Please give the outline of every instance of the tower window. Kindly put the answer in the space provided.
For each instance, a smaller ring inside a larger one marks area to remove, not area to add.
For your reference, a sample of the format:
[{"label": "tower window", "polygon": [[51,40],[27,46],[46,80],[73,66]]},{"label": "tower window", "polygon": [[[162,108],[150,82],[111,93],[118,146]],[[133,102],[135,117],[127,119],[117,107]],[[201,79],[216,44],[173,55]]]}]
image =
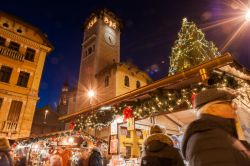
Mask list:
[{"label": "tower window", "polygon": [[5,44],[6,39],[2,37],[0,37],[0,45],[2,46],[6,45]]},{"label": "tower window", "polygon": [[15,42],[11,42],[10,41],[9,48],[16,51],[19,51],[20,46],[21,45]]},{"label": "tower window", "polygon": [[109,86],[109,76],[106,76],[104,81],[105,85],[105,87]]},{"label": "tower window", "polygon": [[21,71],[19,75],[17,84],[18,86],[27,87],[28,82],[30,74],[26,72]]},{"label": "tower window", "polygon": [[91,54],[92,52],[92,47],[89,47],[88,50],[88,54]]},{"label": "tower window", "polygon": [[124,81],[124,85],[128,87],[130,86],[129,83],[129,77],[127,76],[125,76]]},{"label": "tower window", "polygon": [[95,45],[93,45],[93,52],[95,49]]},{"label": "tower window", "polygon": [[26,52],[25,57],[26,60],[34,62],[35,52],[36,51],[30,48],[27,48]]},{"label": "tower window", "polygon": [[10,79],[12,71],[12,68],[6,66],[2,66],[0,70],[0,81],[3,82],[8,83]]},{"label": "tower window", "polygon": [[140,88],[141,86],[140,81],[136,81],[136,88]]}]

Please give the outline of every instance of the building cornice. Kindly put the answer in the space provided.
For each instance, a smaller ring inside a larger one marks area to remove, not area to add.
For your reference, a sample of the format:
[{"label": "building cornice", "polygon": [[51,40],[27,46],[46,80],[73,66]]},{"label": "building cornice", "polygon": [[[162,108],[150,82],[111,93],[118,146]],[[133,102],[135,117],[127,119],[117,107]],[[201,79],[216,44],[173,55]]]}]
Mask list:
[{"label": "building cornice", "polygon": [[41,43],[39,43],[30,39],[28,39],[28,38],[24,36],[18,35],[6,29],[0,27],[0,34],[2,34],[6,37],[12,39],[13,39],[21,43],[22,43],[32,46],[37,49],[39,50],[43,50],[47,52],[53,51],[52,50],[52,48],[45,45]]}]

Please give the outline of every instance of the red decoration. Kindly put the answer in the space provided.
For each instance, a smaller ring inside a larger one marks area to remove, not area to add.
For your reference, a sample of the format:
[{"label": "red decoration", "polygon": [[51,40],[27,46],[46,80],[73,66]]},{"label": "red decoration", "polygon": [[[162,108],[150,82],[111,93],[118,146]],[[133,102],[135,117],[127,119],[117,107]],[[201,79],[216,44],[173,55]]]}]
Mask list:
[{"label": "red decoration", "polygon": [[131,107],[126,107],[125,109],[124,107],[123,114],[124,117],[123,118],[123,121],[127,121],[126,120],[133,117],[133,111]]},{"label": "red decoration", "polygon": [[75,123],[73,122],[72,121],[69,125],[70,130],[74,130],[75,127]]},{"label": "red decoration", "polygon": [[191,97],[192,105],[193,110],[195,106],[194,104],[196,103],[194,103],[196,95],[198,94],[194,93],[193,93]]},{"label": "red decoration", "polygon": [[12,148],[16,148],[17,144],[18,143],[14,143],[12,146]]}]

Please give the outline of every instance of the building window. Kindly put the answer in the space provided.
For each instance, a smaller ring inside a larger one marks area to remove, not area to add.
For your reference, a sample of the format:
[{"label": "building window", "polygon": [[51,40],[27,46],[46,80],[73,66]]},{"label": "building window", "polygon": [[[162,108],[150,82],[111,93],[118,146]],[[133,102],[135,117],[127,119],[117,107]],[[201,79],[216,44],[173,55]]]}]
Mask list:
[{"label": "building window", "polygon": [[5,46],[6,39],[2,37],[0,37],[0,44],[1,46]]},{"label": "building window", "polygon": [[127,130],[127,135],[126,136],[127,138],[131,138],[131,132]]},{"label": "building window", "polygon": [[13,42],[11,41],[9,45],[9,48],[16,51],[19,51],[20,46],[21,45],[15,42]]},{"label": "building window", "polygon": [[17,84],[18,86],[27,87],[28,82],[30,74],[26,72],[21,71],[19,74],[18,80]]},{"label": "building window", "polygon": [[92,53],[92,47],[89,47],[88,50],[88,55]]},{"label": "building window", "polygon": [[1,109],[3,102],[3,98],[0,98],[0,109]]},{"label": "building window", "polygon": [[7,28],[9,27],[9,24],[7,23],[3,23],[3,26]]},{"label": "building window", "polygon": [[124,81],[124,85],[128,87],[129,87],[129,77],[127,76],[125,76]]},{"label": "building window", "polygon": [[143,139],[143,134],[141,130],[136,130],[136,134],[137,138],[142,139]]},{"label": "building window", "polygon": [[131,146],[126,146],[126,158],[130,158],[131,156]]},{"label": "building window", "polygon": [[17,29],[18,34],[19,33],[22,33],[22,30],[21,29]]},{"label": "building window", "polygon": [[121,127],[121,135],[127,136],[125,137],[127,138],[131,138],[131,134],[130,131],[128,131],[126,127]]},{"label": "building window", "polygon": [[140,88],[141,86],[140,81],[136,81],[136,88]]},{"label": "building window", "polygon": [[0,81],[3,82],[9,83],[9,81],[11,76],[12,70],[12,68],[6,66],[2,66],[0,70]]},{"label": "building window", "polygon": [[105,80],[105,87],[109,86],[109,76],[106,76],[104,82]]},{"label": "building window", "polygon": [[25,57],[26,60],[34,62],[35,52],[36,51],[30,48],[27,48],[26,52]]},{"label": "building window", "polygon": [[18,122],[22,106],[22,102],[21,101],[17,101],[13,100],[11,103],[11,104],[7,120],[13,122]]}]

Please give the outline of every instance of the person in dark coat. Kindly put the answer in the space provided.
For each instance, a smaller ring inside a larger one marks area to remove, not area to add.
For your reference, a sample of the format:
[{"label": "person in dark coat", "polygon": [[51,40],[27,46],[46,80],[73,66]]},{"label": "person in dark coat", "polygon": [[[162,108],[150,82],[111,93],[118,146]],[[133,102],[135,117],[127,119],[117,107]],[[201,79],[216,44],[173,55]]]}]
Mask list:
[{"label": "person in dark coat", "polygon": [[103,161],[101,153],[98,147],[94,147],[91,152],[90,156],[89,157],[89,161],[88,159],[89,166],[103,166]]},{"label": "person in dark coat", "polygon": [[20,158],[15,165],[16,166],[26,166],[27,164],[26,163],[27,161],[26,156],[21,156]]},{"label": "person in dark coat", "polygon": [[13,162],[9,152],[11,148],[10,147],[8,139],[4,137],[1,137],[0,140],[0,166],[13,166]]},{"label": "person in dark coat", "polygon": [[238,134],[236,126],[236,114],[235,112],[236,108],[232,104],[232,100],[237,96],[228,90],[222,89],[213,88],[201,92],[196,96],[194,101],[194,105],[197,110],[199,115],[197,120],[193,121],[188,127],[184,134],[182,142],[182,146],[181,150],[184,157],[189,163],[190,166],[250,166],[250,155],[249,150],[238,138]]},{"label": "person in dark coat", "polygon": [[173,141],[167,135],[163,134],[161,128],[157,125],[155,125],[151,127],[150,132],[150,136],[146,138],[143,144],[143,149],[142,153],[141,166],[184,166],[183,160],[178,150],[179,149],[174,148],[173,143]]}]

